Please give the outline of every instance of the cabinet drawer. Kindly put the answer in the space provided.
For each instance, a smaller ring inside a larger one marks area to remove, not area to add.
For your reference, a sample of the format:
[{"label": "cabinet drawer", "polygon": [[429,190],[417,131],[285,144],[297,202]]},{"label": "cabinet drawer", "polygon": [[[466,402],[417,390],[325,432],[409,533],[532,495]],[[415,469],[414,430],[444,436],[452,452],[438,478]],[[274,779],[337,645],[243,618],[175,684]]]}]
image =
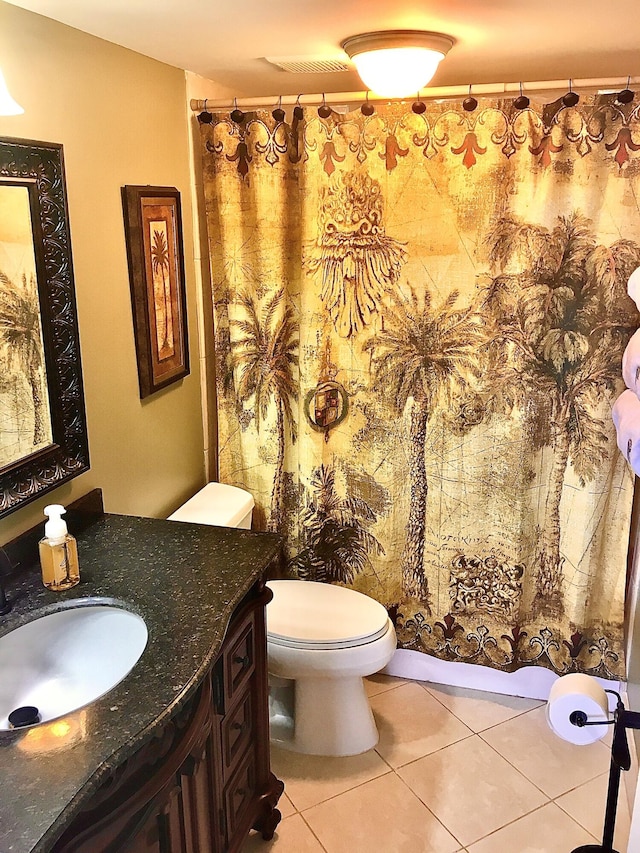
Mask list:
[{"label": "cabinet drawer", "polygon": [[223,720],[221,725],[222,741],[223,767],[225,780],[232,772],[238,760],[254,737],[253,692],[252,682],[250,682],[246,691],[239,699],[238,704],[227,715]]},{"label": "cabinet drawer", "polygon": [[227,838],[232,838],[242,822],[247,808],[251,805],[256,789],[256,777],[255,750],[251,749],[241,763],[226,787],[224,795],[225,819],[227,834]]},{"label": "cabinet drawer", "polygon": [[224,656],[224,675],[226,696],[229,703],[234,699],[239,690],[243,687],[254,670],[256,649],[255,638],[255,619],[254,614],[250,613],[231,642]]}]

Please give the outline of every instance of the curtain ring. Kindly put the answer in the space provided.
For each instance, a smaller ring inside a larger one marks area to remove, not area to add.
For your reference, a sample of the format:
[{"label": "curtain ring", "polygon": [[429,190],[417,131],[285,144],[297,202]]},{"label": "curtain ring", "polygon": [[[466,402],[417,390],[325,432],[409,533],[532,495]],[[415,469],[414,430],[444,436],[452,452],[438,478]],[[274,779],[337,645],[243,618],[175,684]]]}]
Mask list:
[{"label": "curtain ring", "polygon": [[282,96],[279,96],[278,106],[272,111],[272,116],[276,122],[283,122],[285,118],[285,111],[281,108],[282,100]]},{"label": "curtain ring", "polygon": [[579,95],[573,91],[572,86],[572,80],[570,77],[569,82],[569,90],[562,98],[562,103],[567,107],[572,107],[576,106],[579,101]]},{"label": "curtain ring", "polygon": [[366,92],[366,98],[365,102],[361,107],[361,112],[363,115],[368,117],[374,114],[375,110],[374,105],[369,102],[369,89]]},{"label": "curtain ring", "polygon": [[245,116],[244,112],[239,109],[237,105],[237,98],[234,98],[234,108],[229,115],[234,123],[239,124],[244,120]]},{"label": "curtain ring", "polygon": [[413,113],[419,115],[423,114],[426,110],[426,104],[422,101],[419,90],[416,94],[416,101],[414,101],[411,108]]},{"label": "curtain ring", "polygon": [[328,118],[331,114],[331,108],[326,104],[325,93],[323,93],[323,100],[321,105],[318,109],[318,116],[324,119]]},{"label": "curtain ring", "polygon": [[523,89],[522,82],[520,82],[520,95],[514,100],[513,104],[516,110],[523,110],[530,106],[530,100],[527,96],[523,94]]},{"label": "curtain ring", "polygon": [[468,96],[464,99],[462,104],[463,108],[466,112],[472,112],[478,107],[478,102],[476,98],[472,96],[471,92],[472,88],[471,82],[469,85]]}]

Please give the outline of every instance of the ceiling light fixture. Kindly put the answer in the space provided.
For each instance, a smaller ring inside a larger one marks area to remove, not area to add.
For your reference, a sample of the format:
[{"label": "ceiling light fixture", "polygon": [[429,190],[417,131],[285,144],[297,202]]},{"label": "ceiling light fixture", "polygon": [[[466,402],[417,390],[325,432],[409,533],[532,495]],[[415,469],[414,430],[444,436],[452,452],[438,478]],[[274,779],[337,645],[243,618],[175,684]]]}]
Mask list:
[{"label": "ceiling light fixture", "polygon": [[383,97],[404,97],[417,92],[426,86],[435,73],[438,65],[455,43],[452,37],[440,33],[411,30],[394,30],[361,34],[348,38],[342,43],[342,47],[355,64],[358,73],[367,89]]},{"label": "ceiling light fixture", "polygon": [[1,70],[0,73],[0,115],[5,116],[19,115],[24,113],[24,109],[15,101],[9,92]]}]

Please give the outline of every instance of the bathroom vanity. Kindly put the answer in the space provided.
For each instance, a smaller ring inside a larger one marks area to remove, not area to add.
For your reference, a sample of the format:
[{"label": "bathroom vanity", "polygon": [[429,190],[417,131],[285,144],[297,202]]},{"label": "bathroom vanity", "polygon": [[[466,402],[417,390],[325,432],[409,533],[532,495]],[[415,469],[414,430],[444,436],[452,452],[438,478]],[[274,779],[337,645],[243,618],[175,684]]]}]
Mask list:
[{"label": "bathroom vanity", "polygon": [[59,595],[42,588],[36,566],[8,584],[7,595],[14,605],[11,613],[0,618],[0,637],[18,626],[59,609],[99,603],[128,609],[144,618],[149,634],[146,648],[130,673],[104,696],[62,718],[23,730],[0,731],[0,771],[3,792],[0,802],[0,853],[125,853],[173,853],[196,850],[229,853],[239,851],[251,827],[270,839],[280,818],[276,805],[283,788],[269,768],[268,697],[264,608],[271,594],[264,584],[267,575],[278,571],[282,545],[275,535],[151,519],[105,515],[78,536],[81,584]]}]

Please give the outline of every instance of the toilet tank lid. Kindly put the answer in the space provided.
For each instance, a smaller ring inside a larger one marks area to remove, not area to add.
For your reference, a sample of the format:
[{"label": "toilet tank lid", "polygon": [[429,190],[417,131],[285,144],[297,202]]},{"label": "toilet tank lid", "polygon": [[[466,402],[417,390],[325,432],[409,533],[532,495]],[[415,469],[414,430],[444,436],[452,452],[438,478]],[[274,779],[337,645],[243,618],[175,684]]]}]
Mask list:
[{"label": "toilet tank lid", "polygon": [[215,482],[210,482],[170,516],[168,520],[207,524],[217,526],[235,527],[254,507],[253,497],[243,489],[229,485]]},{"label": "toilet tank lid", "polygon": [[341,643],[354,645],[361,641],[379,634],[388,625],[388,615],[384,606],[370,597],[349,588],[324,583],[296,580],[276,580],[268,582],[267,586],[272,590],[274,597],[268,604],[266,610],[268,636],[275,639],[294,640],[301,644],[316,643],[336,644]]}]

